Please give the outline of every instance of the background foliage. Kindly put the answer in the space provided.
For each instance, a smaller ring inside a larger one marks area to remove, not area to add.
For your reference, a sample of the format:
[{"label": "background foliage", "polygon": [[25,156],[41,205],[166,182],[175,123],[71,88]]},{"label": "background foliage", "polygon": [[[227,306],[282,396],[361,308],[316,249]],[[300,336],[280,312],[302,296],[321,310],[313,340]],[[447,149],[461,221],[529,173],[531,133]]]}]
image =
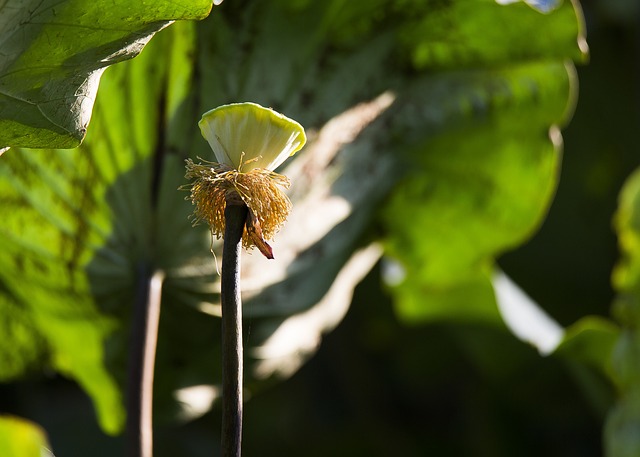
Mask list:
[{"label": "background foliage", "polygon": [[[545,2],[556,8],[547,15],[521,2],[504,6],[492,1],[227,2],[200,23],[177,23],[158,35],[138,58],[105,71],[86,141],[77,150],[9,150],[0,159],[0,200],[5,209],[0,226],[0,303],[5,340],[0,348],[3,410],[31,419],[45,427],[56,455],[113,455],[120,452],[121,439],[100,433],[84,389],[93,402],[103,431],[119,431],[130,310],[137,284],[157,268],[166,271],[156,377],[157,455],[211,455],[219,431],[215,384],[220,374],[215,272],[205,228],[192,229],[187,217],[192,208],[175,189],[184,182],[182,158],[211,155],[195,127],[201,112],[225,102],[250,100],[272,107],[301,122],[311,134],[310,145],[282,171],[292,178],[295,212],[274,246],[277,262],[266,264],[256,254],[245,256],[244,276],[250,401],[247,406],[245,449],[246,455],[532,455],[601,455],[601,431],[617,389],[623,395],[606,428],[610,443],[635,413],[635,378],[625,372],[634,342],[634,312],[617,312],[618,323],[631,331],[613,368],[609,355],[620,330],[608,317],[613,295],[608,276],[618,255],[610,223],[623,180],[638,163],[631,136],[639,115],[628,94],[637,93],[631,61],[607,58],[637,52],[633,23],[611,3],[585,2],[592,63],[579,69],[581,93],[574,121],[567,127],[562,168],[559,130],[571,116],[577,86],[572,61],[585,61],[580,13],[572,2]],[[564,342],[548,357],[536,334],[519,341],[495,302],[496,258],[501,255],[498,265],[556,320]],[[635,247],[633,217],[635,186],[630,183],[617,220],[628,262],[620,267],[616,287],[633,304]],[[624,443],[609,455],[632,455],[634,443]]]}]

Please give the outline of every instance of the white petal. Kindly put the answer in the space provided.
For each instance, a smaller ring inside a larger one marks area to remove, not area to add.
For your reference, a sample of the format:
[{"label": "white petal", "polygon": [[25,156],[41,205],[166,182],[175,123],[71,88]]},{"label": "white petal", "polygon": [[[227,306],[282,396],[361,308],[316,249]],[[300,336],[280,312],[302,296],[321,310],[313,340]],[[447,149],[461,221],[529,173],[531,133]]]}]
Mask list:
[{"label": "white petal", "polygon": [[205,113],[199,123],[202,135],[209,143],[219,163],[223,163],[245,172],[255,168],[265,168],[273,171],[288,157],[302,148],[306,141],[304,129],[300,124],[273,110],[254,103],[247,102],[220,106]]}]

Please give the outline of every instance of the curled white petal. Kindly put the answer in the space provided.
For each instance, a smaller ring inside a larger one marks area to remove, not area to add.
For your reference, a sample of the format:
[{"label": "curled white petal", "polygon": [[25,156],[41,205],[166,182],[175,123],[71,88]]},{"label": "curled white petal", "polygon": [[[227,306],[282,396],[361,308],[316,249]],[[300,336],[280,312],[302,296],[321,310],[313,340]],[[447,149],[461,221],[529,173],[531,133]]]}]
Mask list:
[{"label": "curled white petal", "polygon": [[306,141],[304,129],[300,124],[273,110],[254,103],[247,102],[224,105],[216,108],[205,113],[199,123],[200,130],[203,136],[209,143],[216,157],[217,162],[226,164],[236,169],[246,172],[256,168],[274,170],[285,160],[303,147]]}]

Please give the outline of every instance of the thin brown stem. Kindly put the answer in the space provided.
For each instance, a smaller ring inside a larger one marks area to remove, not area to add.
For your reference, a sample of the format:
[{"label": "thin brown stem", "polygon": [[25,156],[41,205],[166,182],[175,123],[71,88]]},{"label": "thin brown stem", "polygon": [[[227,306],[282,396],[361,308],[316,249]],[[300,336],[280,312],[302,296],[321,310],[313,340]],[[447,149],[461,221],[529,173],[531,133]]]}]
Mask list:
[{"label": "thin brown stem", "polygon": [[150,277],[147,267],[141,266],[138,271],[138,287],[135,304],[131,335],[127,404],[127,456],[132,457],[152,457],[153,453],[152,414],[153,382],[162,286],[164,275],[163,271],[157,271]]},{"label": "thin brown stem", "polygon": [[242,243],[242,237],[248,210],[244,204],[233,204],[228,201],[225,210],[225,227],[221,279],[222,337],[223,380],[222,403],[222,437],[221,441],[223,457],[241,457],[243,402],[242,394],[243,374],[242,309],[240,290],[240,258]]}]

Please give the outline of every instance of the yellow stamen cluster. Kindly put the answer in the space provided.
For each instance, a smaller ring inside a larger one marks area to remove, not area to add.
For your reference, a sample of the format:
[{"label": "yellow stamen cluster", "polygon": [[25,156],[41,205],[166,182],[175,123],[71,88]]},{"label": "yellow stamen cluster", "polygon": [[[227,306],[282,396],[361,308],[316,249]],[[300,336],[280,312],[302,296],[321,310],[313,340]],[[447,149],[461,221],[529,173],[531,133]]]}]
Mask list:
[{"label": "yellow stamen cluster", "polygon": [[[195,163],[190,159],[186,159],[186,178],[194,181],[185,187],[191,191],[188,198],[196,207],[193,214],[193,226],[197,225],[201,221],[205,221],[210,227],[211,233],[219,239],[224,235],[225,221],[224,213],[228,199],[238,195],[259,223],[262,231],[262,237],[267,240],[272,239],[285,222],[292,208],[291,202],[281,189],[290,187],[290,181],[284,176],[263,168],[257,168],[244,173],[225,164],[215,162]],[[245,228],[243,235],[243,244],[247,249],[255,245]]]}]

